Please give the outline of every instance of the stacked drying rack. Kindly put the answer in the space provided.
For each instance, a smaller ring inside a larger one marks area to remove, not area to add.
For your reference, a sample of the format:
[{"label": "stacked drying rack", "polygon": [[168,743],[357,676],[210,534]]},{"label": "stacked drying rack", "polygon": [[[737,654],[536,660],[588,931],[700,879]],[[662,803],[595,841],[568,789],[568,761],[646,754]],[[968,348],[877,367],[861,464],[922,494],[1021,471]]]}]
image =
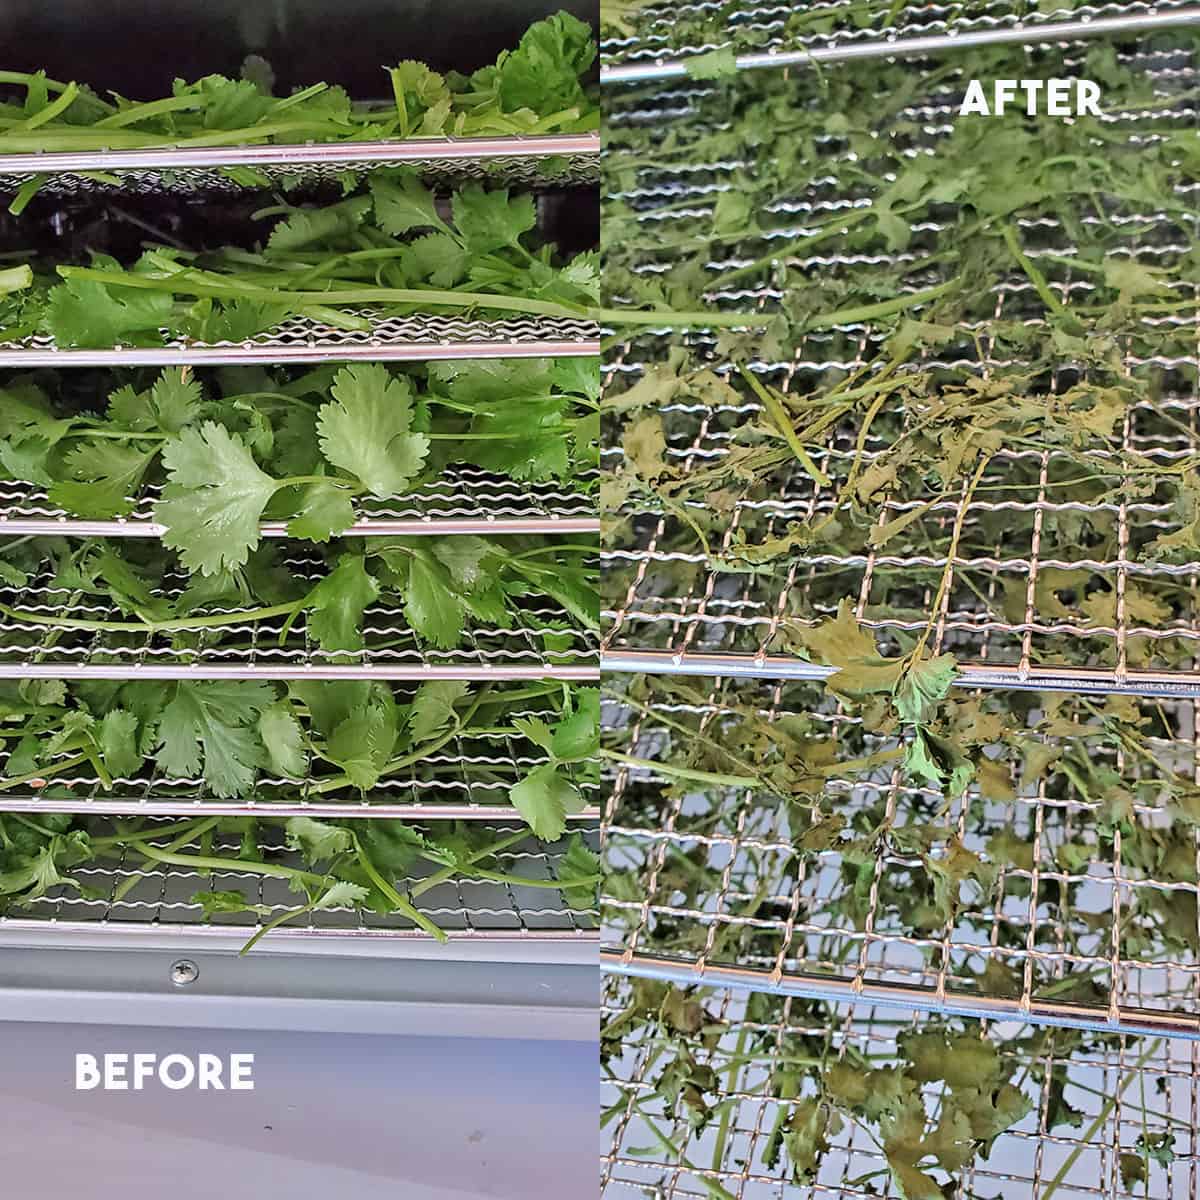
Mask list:
[{"label": "stacked drying rack", "polygon": [[[756,572],[730,565],[744,524],[758,543],[831,510],[856,450],[854,430],[834,429],[812,459],[835,482],[826,490],[792,464],[762,493],[723,498],[720,515],[706,514],[714,563],[679,514],[629,502],[606,549],[602,668],[608,675],[603,726],[616,751],[602,827],[609,884],[602,890],[605,1056],[602,1195],[716,1198],[902,1196],[878,1140],[853,1123],[833,1136],[810,1177],[792,1176],[779,1157],[779,1133],[813,1094],[779,1090],[798,1054],[834,1061],[893,1061],[906,1034],[956,1022],[1006,1045],[1041,1030],[1047,1040],[1022,1075],[1033,1109],[955,1179],[953,1197],[1200,1195],[1200,961],[1193,950],[1155,940],[1161,914],[1196,909],[1196,874],[1154,874],[1123,860],[1119,832],[1107,853],[1095,847],[1095,804],[1076,789],[1047,796],[1044,782],[1002,805],[969,788],[946,817],[965,848],[986,854],[989,836],[1013,824],[1029,830],[1030,861],[1006,865],[940,929],[914,928],[900,913],[944,845],[919,850],[891,838],[863,880],[802,808],[742,788],[655,770],[688,729],[724,746],[723,729],[793,718],[843,738],[842,760],[881,747],[820,687],[829,670],[787,652],[795,607],[830,617],[840,596],[857,596],[856,616],[884,642],[934,626],[930,649],[955,653],[960,688],[1018,698],[1028,692],[1124,697],[1167,716],[1176,734],[1153,745],[1159,763],[1200,779],[1200,564],[1146,562],[1144,547],[1181,520],[1169,490],[1109,504],[1116,550],[1099,558],[1057,535],[1081,504],[1055,500],[1056,452],[1001,449],[976,494],[933,504],[931,522],[970,531],[973,550],[953,556],[908,546],[848,555],[799,552]],[[804,7],[764,3],[649,5],[604,43],[606,83],[642,85],[606,91],[606,122],[665,130],[694,119],[714,84],[688,77],[688,58],[731,48],[739,70],[911,57],[917,60],[970,45],[1061,42],[1198,23],[1200,8],[1172,3],[1087,5],[909,4],[893,28],[839,26],[853,0]],[[666,271],[671,220],[706,216],[746,163],[614,166],[615,197],[646,235],[645,273]],[[1124,426],[1124,447],[1170,464],[1200,450],[1200,355],[1195,351],[1126,359],[1130,370],[1156,370],[1163,382],[1157,405],[1136,408]],[[719,461],[762,408],[748,391],[743,404],[672,401],[660,408],[669,466],[686,473]],[[830,775],[823,790],[847,820],[875,811],[889,829],[932,818],[943,797],[893,769]],[[751,362],[750,369],[785,392],[808,392],[831,368],[853,372],[876,352],[866,325],[807,333],[788,360]],[[683,1102],[664,1099],[671,1054],[651,1015],[666,989],[700,999],[705,1027],[690,1039],[712,1119],[697,1129]],[[617,395],[680,344],[718,364],[715,332],[642,331],[613,338],[605,365],[606,388]],[[1121,61],[1151,76],[1164,103],[1153,115],[1196,128],[1196,56],[1133,46]],[[1110,624],[1039,610],[1041,572],[1070,570],[1105,580],[1117,598]],[[1130,617],[1122,600],[1130,579],[1189,585],[1191,609],[1161,625]],[[1151,215],[1134,251],[1170,257],[1200,237],[1200,194],[1181,195],[1195,219]],[[769,234],[789,243],[813,213],[853,207],[831,172],[810,191],[778,205],[796,224]],[[951,130],[953,89],[943,87],[905,113],[921,151]],[[783,293],[751,280],[706,294],[717,307],[771,309]],[[1141,1188],[1126,1180],[1131,1157],[1172,1136],[1173,1152]],[[849,274],[863,258],[827,245],[789,265]],[[1027,281],[1018,276],[996,292],[996,315],[1037,308]],[[759,260],[770,242],[730,247],[713,272]],[[727,26],[684,47],[672,26],[690,20]],[[613,470],[623,461],[619,421],[609,420],[604,463]],[[1064,231],[1040,228],[1038,249],[1068,254]],[[1066,639],[1087,667],[1045,662]],[[1050,276],[1061,297],[1089,284],[1068,273]],[[911,252],[918,259],[940,230],[923,224]],[[1111,765],[1127,779],[1139,779],[1140,765],[1118,754]],[[797,33],[790,20],[829,17],[821,32]],[[1133,819],[1157,827],[1164,812],[1142,804]],[[919,503],[898,495],[884,509],[894,519]],[[888,440],[871,436],[861,448],[867,465]],[[1080,1112],[1073,1127],[1060,1121],[1063,1096]],[[1025,600],[1016,613],[1002,603],[1015,586]],[[1194,326],[1198,314],[1184,309],[1172,332]],[[1088,1034],[1086,1045],[1062,1048],[1072,1030]],[[1095,852],[1081,861],[1067,852],[1084,842]]]},{"label": "stacked drying rack", "polygon": [[[295,905],[282,881],[224,870],[212,876],[177,870],[157,874],[125,862],[75,872],[89,887],[84,897],[53,891],[24,913],[0,918],[0,1010],[5,1018],[402,1032],[588,1038],[594,1035],[596,934],[591,913],[573,908],[559,891],[466,878],[452,884],[417,873],[396,885],[450,935],[440,947],[408,920],[332,910],[283,926],[244,960],[235,956],[255,926],[240,918],[209,918],[190,897],[204,887],[238,888],[271,910]],[[281,645],[281,626],[246,626],[231,647],[180,651],[158,638],[46,638],[43,628],[8,623],[0,678],[502,680],[538,678],[596,680],[596,647],[585,637],[542,639],[536,610],[518,630],[472,629],[464,648],[441,653],[422,649],[396,608],[368,611],[366,652],[326,655],[298,629]],[[480,178],[535,190],[596,185],[599,148],[597,135],[412,140],[404,142],[243,146],[216,150],[173,149],[1,156],[0,190],[9,195],[34,176],[49,195],[109,194],[190,195],[209,201],[241,190],[234,168],[253,167],[257,177],[317,188],[344,173],[407,164],[435,188]],[[487,781],[489,764],[522,771],[539,762],[538,748],[519,739],[464,734],[440,749],[429,780],[386,780],[358,802],[326,802],[313,782],[263,778],[251,798],[221,800],[199,781],[171,780],[151,771],[106,790],[85,769],[62,779],[72,800],[50,799],[29,788],[0,793],[0,811],[163,818],[212,814],[477,821],[519,832],[499,772]],[[295,318],[244,342],[211,344],[175,340],[160,348],[60,349],[41,334],[0,346],[4,368],[223,365],[575,356],[598,354],[596,328],[586,322],[540,319],[486,321],[444,315],[377,319],[370,333],[350,333]],[[595,533],[597,522],[585,494],[560,485],[521,486],[473,468],[461,468],[403,498],[363,503],[348,536]],[[0,536],[53,535],[157,538],[152,488],[138,498],[132,516],[112,521],[76,521],[32,485],[0,485]],[[561,849],[529,837],[513,845],[505,870],[540,881],[553,878]],[[61,613],[65,597],[35,579],[28,589],[6,590],[6,602]],[[594,847],[595,798],[575,819]],[[264,536],[285,537],[282,524],[266,524]]]}]

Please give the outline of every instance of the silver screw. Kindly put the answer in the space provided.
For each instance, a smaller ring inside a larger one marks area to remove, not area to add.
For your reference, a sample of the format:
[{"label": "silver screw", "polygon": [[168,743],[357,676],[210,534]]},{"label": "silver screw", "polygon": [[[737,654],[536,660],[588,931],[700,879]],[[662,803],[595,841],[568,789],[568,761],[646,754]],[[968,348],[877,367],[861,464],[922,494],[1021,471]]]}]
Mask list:
[{"label": "silver screw", "polygon": [[180,987],[189,985],[197,979],[200,973],[197,965],[193,960],[181,959],[172,964],[170,971],[170,977],[173,984]]}]

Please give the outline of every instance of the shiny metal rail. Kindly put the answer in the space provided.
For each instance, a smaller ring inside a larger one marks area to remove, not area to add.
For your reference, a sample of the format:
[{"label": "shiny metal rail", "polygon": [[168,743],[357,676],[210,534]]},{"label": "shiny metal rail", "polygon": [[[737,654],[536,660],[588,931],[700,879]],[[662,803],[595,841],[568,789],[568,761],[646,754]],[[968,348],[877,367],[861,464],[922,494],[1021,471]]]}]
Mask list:
[{"label": "shiny metal rail", "polygon": [[[980,663],[962,663],[954,684],[966,688],[1085,693],[1092,695],[1120,694],[1139,697],[1173,699],[1200,699],[1200,672],[1128,670],[1122,673],[1092,668],[988,665]],[[718,653],[623,650],[602,652],[601,671],[698,676],[738,679],[774,679],[794,681],[824,681],[835,673],[834,669],[783,654],[755,656]]]},{"label": "shiny metal rail", "polygon": [[889,982],[868,982],[814,973],[782,974],[727,964],[698,965],[660,955],[602,950],[599,958],[603,972],[675,983],[680,986],[715,987],[813,999],[842,1004],[863,1003],[915,1012],[942,1014],[984,1020],[1015,1020],[1041,1025],[1144,1036],[1162,1036],[1200,1041],[1200,1017],[1192,1013],[1162,1011],[1115,1005],[1109,1007],[1038,999],[1007,998],[991,995],[969,995],[942,989]]},{"label": "shiny metal rail", "polygon": [[344,170],[358,164],[403,165],[448,160],[480,161],[501,158],[533,158],[585,156],[598,159],[600,151],[600,134],[585,134],[413,139],[330,143],[270,144],[211,147],[162,146],[153,148],[5,154],[0,138],[0,177],[33,173],[49,175],[67,173],[132,169],[182,170],[191,169],[334,164]]},{"label": "shiny metal rail", "polygon": [[[894,35],[876,40],[819,46],[808,49],[778,49],[736,55],[737,70],[832,65],[872,59],[922,56],[983,47],[1076,40],[1099,37],[1114,37],[1200,24],[1200,5],[1167,11],[1045,23],[1024,21],[1007,28],[953,31],[926,36],[903,37]],[[601,77],[604,84],[634,84],[642,82],[683,79],[689,76],[687,58],[663,58],[653,62],[616,65],[602,68]]]}]

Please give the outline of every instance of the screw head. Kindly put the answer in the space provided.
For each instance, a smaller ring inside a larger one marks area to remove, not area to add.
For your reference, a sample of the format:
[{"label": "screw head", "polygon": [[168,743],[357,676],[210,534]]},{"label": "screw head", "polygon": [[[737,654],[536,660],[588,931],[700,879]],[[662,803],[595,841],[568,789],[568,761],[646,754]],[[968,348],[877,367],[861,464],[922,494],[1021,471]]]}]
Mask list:
[{"label": "screw head", "polygon": [[193,960],[181,959],[172,964],[170,971],[171,982],[176,986],[183,987],[195,982],[199,975],[199,968]]}]

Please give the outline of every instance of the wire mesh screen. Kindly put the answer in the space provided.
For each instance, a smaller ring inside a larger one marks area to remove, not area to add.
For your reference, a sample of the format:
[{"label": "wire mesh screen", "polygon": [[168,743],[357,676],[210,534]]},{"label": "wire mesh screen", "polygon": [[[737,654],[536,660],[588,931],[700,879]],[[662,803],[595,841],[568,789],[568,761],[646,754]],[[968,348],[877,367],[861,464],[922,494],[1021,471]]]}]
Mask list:
[{"label": "wire mesh screen", "polygon": [[[363,496],[356,501],[356,521],[340,536],[375,536],[456,533],[555,532],[595,531],[597,524],[594,501],[585,489],[595,484],[595,474],[584,475],[570,484],[525,483],[468,466],[448,468],[441,477],[404,496],[385,501]],[[0,482],[0,532],[15,535],[72,534],[117,537],[161,537],[164,527],[154,521],[154,508],[162,489],[148,484],[141,494],[128,497],[133,510],[125,517],[104,521],[80,519],[53,503],[42,488],[18,481]],[[287,521],[265,521],[260,527],[263,537],[286,537]]]},{"label": "wire mesh screen", "polygon": [[[106,931],[182,925],[214,932],[251,931],[298,904],[286,880],[237,869],[240,834],[218,834],[210,853],[230,859],[228,868],[199,869],[186,864],[161,867],[126,849],[114,860],[82,864],[70,872],[85,891],[59,886],[26,909],[10,907],[0,919],[0,940],[30,923],[68,927],[86,924],[100,940]],[[433,864],[417,865],[408,878],[396,882],[399,891],[452,937],[517,933],[533,937],[583,934],[594,925],[588,910],[574,908],[557,888],[538,885],[558,878],[559,863],[568,843],[540,843],[530,836],[499,853],[500,873],[515,879],[499,883],[466,871],[451,880],[441,878]],[[284,937],[316,932],[335,932],[342,936],[427,936],[402,914],[382,915],[330,908],[302,915],[282,929]],[[252,903],[264,906],[262,913],[207,913],[195,894],[238,890]],[[286,855],[281,832],[264,832],[263,850],[273,862],[301,866],[298,857]],[[204,854],[198,842],[179,850],[183,856]],[[498,827],[497,835],[518,830]],[[163,847],[170,843],[170,834],[164,834]],[[522,887],[521,877],[532,882]]]},{"label": "wire mesh screen", "polygon": [[825,0],[800,6],[765,0],[703,0],[681,4],[661,2],[631,8],[629,14],[610,24],[610,33],[600,44],[605,67],[649,66],[728,49],[740,54],[785,55],[814,54],[849,48],[859,57],[886,56],[906,39],[955,39],[950,45],[1007,33],[1028,41],[1055,34],[1056,25],[1075,27],[1056,36],[1088,36],[1088,27],[1104,22],[1186,19],[1196,8],[1182,0],[1151,3],[1138,0],[1109,3],[1027,3],[1022,0],[984,0],[980,2],[902,3]]},{"label": "wire mesh screen", "polygon": [[[363,613],[363,650],[323,650],[304,617],[288,612],[255,620],[189,630],[130,630],[112,596],[93,594],[56,584],[51,565],[43,573],[18,586],[10,582],[0,588],[0,603],[8,608],[0,627],[0,676],[10,678],[357,678],[408,679],[448,678],[597,677],[595,635],[569,621],[562,607],[547,597],[525,597],[507,625],[478,622],[466,630],[459,646],[441,649],[420,639],[395,601],[371,604]],[[315,586],[322,570],[320,561],[300,556],[289,563]],[[182,575],[164,584],[163,594],[176,602],[189,585]],[[237,613],[220,605],[200,605],[195,617]]]},{"label": "wire mesh screen", "polygon": [[[617,972],[659,957],[671,960],[664,975],[689,980],[734,964],[748,985],[770,989],[783,977],[800,993],[889,991],[909,1004],[926,988],[930,1002],[967,1012],[978,998],[1024,1014],[1122,1023],[1128,1010],[1146,1008],[1162,1018],[1163,1028],[1194,1036],[1198,974],[1197,843],[1192,810],[1200,777],[1195,706],[1113,700],[1106,708],[1087,700],[965,700],[955,716],[973,741],[989,743],[970,786],[956,800],[912,777],[902,766],[904,734],[874,732],[811,685],[668,679],[631,681],[620,696],[610,695],[604,723],[616,758],[606,808],[604,915]],[[1147,737],[1139,744],[1117,731],[1136,729]]]},{"label": "wire mesh screen", "polygon": [[[1068,1030],[1031,1031],[1018,1023],[986,1024],[907,1019],[864,1005],[842,1010],[799,1000],[704,991],[685,994],[609,977],[602,1004],[602,1110],[605,1117],[600,1194],[608,1200],[638,1195],[663,1200],[765,1200],[792,1195],[817,1198],[933,1196],[1008,1197],[1178,1197],[1196,1195],[1200,1158],[1196,1135],[1199,1077],[1196,1046],[1164,1039],[1113,1037],[1088,1039]],[[968,1078],[933,1060],[946,1046],[995,1082],[990,1120],[974,1104]],[[958,1127],[962,1140],[946,1146],[950,1128]],[[892,1108],[887,1093],[904,1101]]]},{"label": "wire mesh screen", "polygon": [[308,318],[290,317],[274,328],[241,342],[200,343],[167,338],[162,346],[97,349],[58,347],[48,335],[37,334],[0,345],[0,366],[28,368],[93,366],[294,364],[340,361],[431,361],[460,358],[587,356],[598,352],[595,325],[589,321],[529,317],[489,320],[427,315],[383,316],[362,309],[353,314],[370,320],[369,331],[340,329]]},{"label": "wire mesh screen", "polygon": [[[1185,264],[1200,229],[1200,186],[1185,172],[1157,205],[1119,195],[1103,197],[1073,225],[1018,216],[1010,230],[1029,269],[1006,271],[970,301],[967,316],[937,343],[897,360],[895,322],[879,318],[927,292],[931,302],[963,266],[959,256],[940,252],[956,214],[951,200],[914,220],[901,251],[881,255],[861,224],[878,210],[877,183],[918,162],[937,172],[942,148],[954,134],[963,80],[951,64],[876,137],[828,133],[794,169],[798,184],[755,216],[760,232],[712,241],[701,286],[712,311],[795,312],[805,304],[803,280],[846,282],[885,263],[899,283],[893,299],[816,316],[794,341],[777,329],[639,333],[615,343],[606,362],[608,400],[622,415],[608,419],[604,466],[615,481],[608,530],[606,651],[667,651],[678,670],[692,652],[797,656],[800,629],[827,617],[849,596],[861,621],[894,649],[933,621],[933,645],[968,663],[1013,667],[1017,673],[1054,663],[1097,672],[1115,685],[1130,671],[1171,671],[1194,692],[1197,636],[1194,474],[1200,443],[1197,391],[1197,283]],[[696,222],[714,220],[754,166],[736,155],[700,162],[686,152],[688,131],[722,111],[715,95],[700,84],[611,105],[614,127],[663,129],[661,163],[634,152],[609,156],[606,236],[645,248],[615,283],[627,292],[693,277]],[[1076,242],[1098,236],[1111,264],[1127,262],[1177,271],[1159,309],[1105,350],[1105,363],[1062,341],[1052,367],[1038,363],[1017,383],[1030,338],[1043,336],[1047,304],[1063,309],[1097,294],[1097,273],[1080,268]],[[1150,147],[1196,126],[1194,49],[1190,40],[1177,49],[1123,51],[1119,61],[1143,76],[1155,99],[1138,109],[1106,114],[1116,144]],[[1031,414],[1030,433],[1010,430],[958,455],[964,427],[943,418],[960,401],[964,421],[984,419],[990,403]],[[651,488],[622,468],[639,454],[638,397],[648,390],[664,441]],[[803,459],[784,443],[760,393],[763,385],[776,388],[788,423],[810,431]],[[942,388],[911,404],[897,379]],[[1113,409],[1095,408],[1101,377],[1112,383]],[[1085,72],[1084,58],[1066,55],[1067,68]],[[1122,388],[1142,389],[1130,403]]]},{"label": "wire mesh screen", "polygon": [[257,187],[315,188],[341,186],[349,177],[404,165],[417,171],[431,186],[453,186],[472,181],[527,187],[594,186],[598,178],[599,140],[594,134],[540,138],[440,139],[386,143],[239,146],[204,150],[175,149],[0,155],[0,191],[14,193],[31,180],[41,179],[40,190],[55,195],[124,192],[151,194],[238,192]]},{"label": "wire mesh screen", "polygon": [[[303,776],[288,779],[266,772],[238,797],[219,796],[203,778],[178,778],[152,766],[127,777],[101,778],[93,763],[74,761],[64,754],[58,761],[67,765],[32,783],[26,771],[13,769],[14,740],[0,754],[0,812],[73,811],[81,814],[178,815],[242,814],[413,819],[502,820],[516,816],[508,795],[511,788],[548,760],[546,753],[511,724],[496,728],[466,726],[410,758],[404,769],[382,775],[365,794],[312,751],[306,753]],[[591,766],[562,765],[560,774],[577,789],[583,808],[567,817],[570,821],[596,820],[600,794]],[[554,709],[535,699],[522,702],[508,715],[510,720],[554,720]],[[414,691],[409,685],[396,685],[394,692],[398,704],[411,704]]]}]

